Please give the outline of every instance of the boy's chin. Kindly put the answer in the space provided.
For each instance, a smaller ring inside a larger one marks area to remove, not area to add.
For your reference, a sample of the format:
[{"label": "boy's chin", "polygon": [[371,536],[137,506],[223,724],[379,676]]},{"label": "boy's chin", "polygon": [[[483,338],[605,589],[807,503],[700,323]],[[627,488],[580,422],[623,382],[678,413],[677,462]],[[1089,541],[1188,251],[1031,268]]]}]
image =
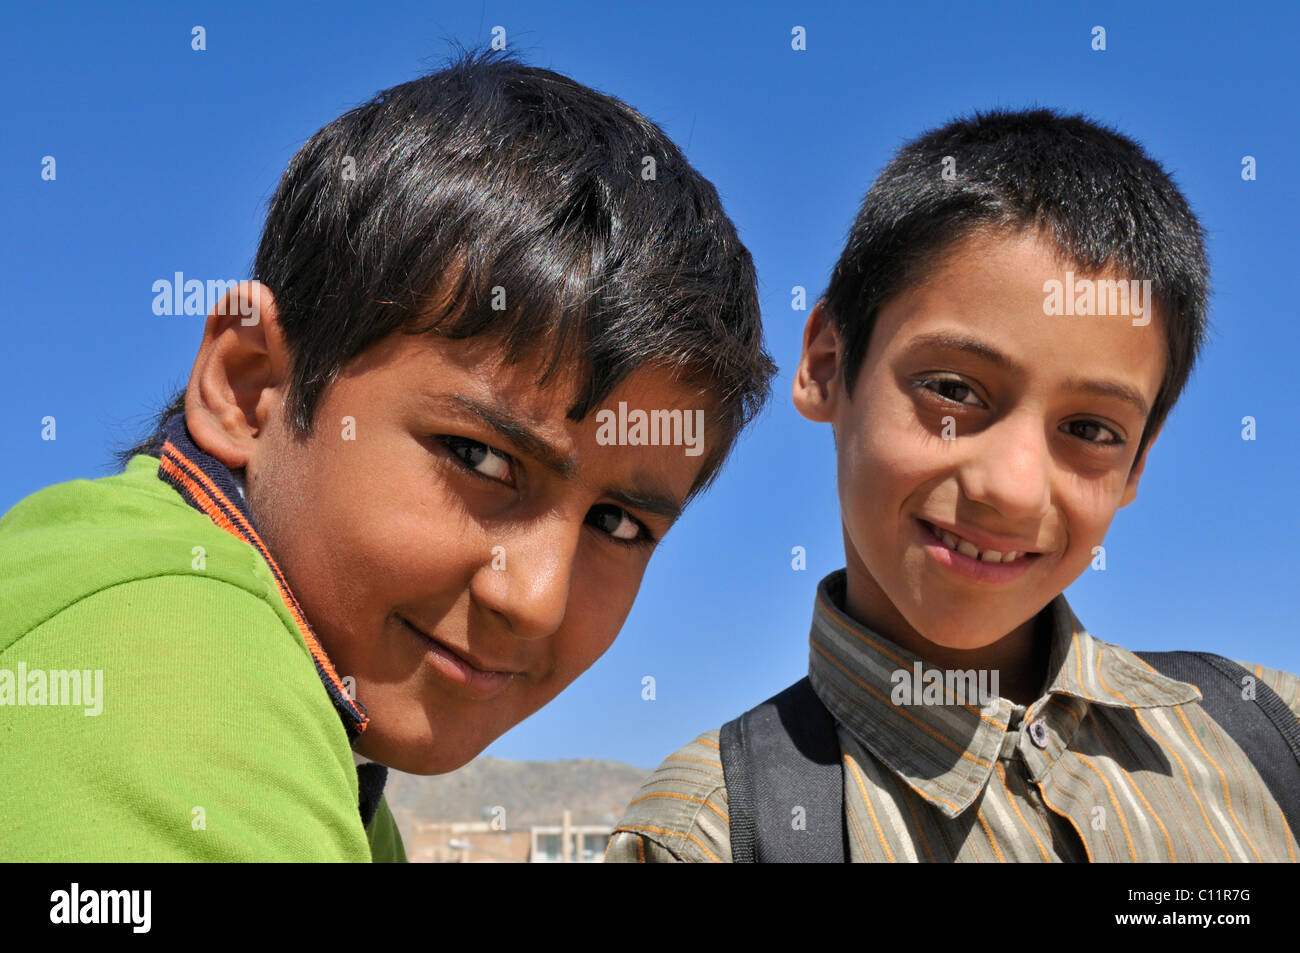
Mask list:
[{"label": "boy's chin", "polygon": [[357,741],[353,749],[361,755],[395,770],[414,775],[437,775],[449,773],[463,767],[480,754],[493,739],[454,740],[431,738],[427,736],[411,737],[384,737],[377,735]]},{"label": "boy's chin", "polygon": [[926,641],[938,647],[951,650],[975,651],[986,648],[1002,639],[1034,616],[1032,612],[1024,615],[1011,614],[1004,618],[989,618],[987,612],[983,612],[985,617],[972,626],[970,617],[982,611],[973,606],[966,610],[943,614],[924,611],[912,624],[916,632]]},{"label": "boy's chin", "polygon": [[975,651],[986,648],[1006,636],[1016,626],[1011,626],[1005,629],[973,631],[945,629],[937,632],[918,630],[925,640],[938,647],[952,650]]}]

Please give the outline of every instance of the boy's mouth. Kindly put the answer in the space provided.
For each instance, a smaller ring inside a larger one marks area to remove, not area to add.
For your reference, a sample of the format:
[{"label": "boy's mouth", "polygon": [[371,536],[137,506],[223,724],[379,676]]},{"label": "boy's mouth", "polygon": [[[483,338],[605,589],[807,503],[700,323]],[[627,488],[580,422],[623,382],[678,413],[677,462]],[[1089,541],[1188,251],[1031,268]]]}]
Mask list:
[{"label": "boy's mouth", "polygon": [[1013,549],[1008,546],[1002,549],[998,549],[991,545],[981,546],[948,528],[917,518],[920,524],[931,539],[941,544],[947,549],[976,562],[994,565],[1025,564],[1039,557],[1040,553],[1023,549]]},{"label": "boy's mouth", "polygon": [[496,667],[477,659],[472,659],[428,635],[403,617],[396,617],[404,628],[422,642],[434,669],[446,678],[460,685],[481,698],[493,697],[498,694],[513,680],[525,673],[504,666]]}]

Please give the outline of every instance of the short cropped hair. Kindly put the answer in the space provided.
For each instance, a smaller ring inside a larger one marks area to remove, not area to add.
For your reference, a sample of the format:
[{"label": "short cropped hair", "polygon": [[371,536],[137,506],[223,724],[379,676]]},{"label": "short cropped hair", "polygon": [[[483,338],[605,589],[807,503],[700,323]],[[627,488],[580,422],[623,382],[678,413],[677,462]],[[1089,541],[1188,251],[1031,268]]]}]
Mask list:
[{"label": "short cropped hair", "polygon": [[[764,348],[754,265],[715,191],[656,124],[620,101],[546,69],[524,65],[507,52],[460,52],[446,68],[385,90],[321,128],[292,158],[272,199],[254,265],[254,278],[272,290],[291,363],[285,420],[295,433],[309,436],[322,392],[349,361],[395,330],[459,339],[486,333],[497,335],[505,362],[539,361],[541,386],[558,371],[574,369],[580,382],[567,418],[580,422],[627,376],[643,366],[664,366],[707,391],[718,437],[706,451],[691,497],[712,483],[739,433],[764,406],[776,368]],[[155,438],[118,455],[121,463],[137,452],[158,452]],[[181,392],[162,413],[160,420],[185,407]]]},{"label": "short cropped hair", "polygon": [[[1201,225],[1169,175],[1131,139],[1083,117],[1039,109],[1028,111],[994,111],[956,120],[907,142],[879,175],[865,197],[822,300],[844,345],[843,381],[851,395],[881,306],[906,288],[923,282],[947,251],[977,231],[990,228],[1013,231],[1036,226],[1056,244],[1059,255],[1092,274],[1108,265],[1134,278],[1151,280],[1152,297],[1165,320],[1167,355],[1165,374],[1139,443],[1137,459],[1184,389],[1206,335],[1209,271]],[[945,162],[956,174],[944,177]]]}]

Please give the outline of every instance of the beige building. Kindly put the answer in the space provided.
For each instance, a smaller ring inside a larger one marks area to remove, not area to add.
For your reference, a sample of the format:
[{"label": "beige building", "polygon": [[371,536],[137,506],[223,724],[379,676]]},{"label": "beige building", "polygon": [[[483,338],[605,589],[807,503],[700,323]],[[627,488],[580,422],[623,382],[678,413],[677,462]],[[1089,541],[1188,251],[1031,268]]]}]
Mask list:
[{"label": "beige building", "polygon": [[559,825],[535,825],[517,830],[501,829],[492,822],[418,822],[412,840],[405,846],[409,862],[454,863],[506,863],[601,862],[613,828],[608,825],[575,825],[571,823],[571,812],[565,811]]}]

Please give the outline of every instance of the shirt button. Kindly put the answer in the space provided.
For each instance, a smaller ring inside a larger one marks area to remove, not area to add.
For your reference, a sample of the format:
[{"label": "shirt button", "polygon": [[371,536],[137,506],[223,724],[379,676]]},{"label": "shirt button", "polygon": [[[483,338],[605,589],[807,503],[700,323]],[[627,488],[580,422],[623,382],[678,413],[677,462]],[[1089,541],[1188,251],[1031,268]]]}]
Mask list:
[{"label": "shirt button", "polygon": [[1031,739],[1035,745],[1044,750],[1048,744],[1048,732],[1046,722],[1040,719],[1035,719],[1028,726]]}]

